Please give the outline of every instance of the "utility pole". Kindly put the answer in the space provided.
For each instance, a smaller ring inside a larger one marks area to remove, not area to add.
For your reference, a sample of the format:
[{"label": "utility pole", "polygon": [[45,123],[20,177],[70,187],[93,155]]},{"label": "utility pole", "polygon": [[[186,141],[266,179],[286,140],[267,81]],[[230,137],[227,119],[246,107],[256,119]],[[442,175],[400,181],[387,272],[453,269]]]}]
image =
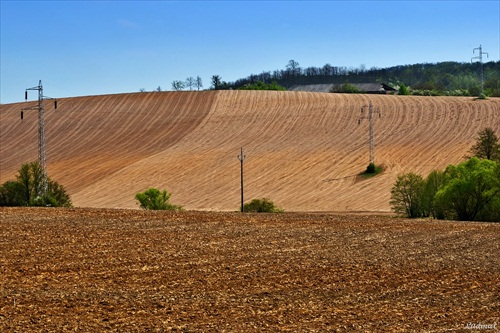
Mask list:
[{"label": "utility pole", "polygon": [[481,44],[478,48],[474,48],[473,50],[473,54],[475,54],[475,50],[479,50],[479,56],[478,56],[471,58],[471,63],[472,63],[474,59],[479,59],[480,67],[480,72],[481,90],[481,95],[485,94],[484,93],[484,87],[483,68],[483,60],[482,55],[485,54],[486,54],[487,57],[489,57],[488,53],[482,51],[482,47]]},{"label": "utility pole", "polygon": [[246,157],[243,153],[243,148],[241,148],[240,156],[239,154],[238,157],[239,161],[240,159],[241,171],[241,212],[244,212],[244,176],[243,169],[244,171],[243,164]]},{"label": "utility pole", "polygon": [[[38,160],[42,173],[42,187],[39,191],[38,195],[42,197],[46,196],[48,188],[47,171],[46,145],[45,136],[45,120],[44,103],[44,99],[53,99],[43,95],[43,89],[42,82],[43,81],[39,80],[39,85],[25,90],[25,99],[27,102],[28,96],[28,90],[38,90],[38,105],[35,107],[29,107],[21,109],[21,120],[23,120],[25,110],[38,110]],[[57,109],[57,99],[54,102],[54,108]]]},{"label": "utility pole", "polygon": [[[358,119],[358,125],[361,124],[361,120],[364,119],[368,119],[369,121],[369,139],[370,159],[370,163],[374,164],[375,154],[374,133],[374,128],[373,113],[378,113],[380,119],[381,115],[380,111],[374,111],[373,105],[371,99],[368,106],[363,106],[361,108],[361,112],[362,116]],[[368,107],[369,111],[368,112],[368,116],[364,115],[365,108],[367,108]]]}]

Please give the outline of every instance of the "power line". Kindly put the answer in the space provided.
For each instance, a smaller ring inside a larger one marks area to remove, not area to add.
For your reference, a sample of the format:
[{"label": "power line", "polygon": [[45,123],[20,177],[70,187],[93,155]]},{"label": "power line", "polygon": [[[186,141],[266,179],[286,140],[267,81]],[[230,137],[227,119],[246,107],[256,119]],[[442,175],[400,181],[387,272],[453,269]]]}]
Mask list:
[{"label": "power line", "polygon": [[[43,95],[43,89],[42,82],[43,81],[39,80],[39,85],[25,90],[25,99],[27,102],[28,96],[28,90],[38,90],[38,103],[36,107],[29,107],[21,109],[21,121],[24,117],[24,111],[29,110],[38,110],[38,160],[42,173],[42,187],[38,189],[38,195],[45,198],[46,197],[48,188],[47,171],[46,143],[45,138],[45,122],[44,99],[52,99],[54,98],[47,97]],[[57,109],[57,100],[54,99],[54,104],[54,108]]]},{"label": "power line", "polygon": [[361,116],[358,120],[358,124],[361,124],[361,120],[364,119],[368,119],[369,121],[369,139],[370,159],[370,163],[374,164],[375,154],[374,132],[373,112],[374,113],[378,113],[380,119],[381,115],[380,111],[374,111],[374,109],[371,99],[368,106],[362,106],[361,109],[361,114],[364,114],[365,108],[369,107],[368,108],[369,110],[367,116]]},{"label": "power line", "polygon": [[484,84],[483,65],[482,55],[485,54],[486,54],[487,57],[489,57],[488,53],[482,51],[482,48],[481,43],[480,46],[478,48],[474,48],[473,50],[473,54],[475,54],[475,50],[479,50],[479,56],[473,57],[471,59],[471,63],[472,63],[474,59],[479,59],[480,67],[480,72],[481,90],[481,95],[485,94],[484,93]]}]

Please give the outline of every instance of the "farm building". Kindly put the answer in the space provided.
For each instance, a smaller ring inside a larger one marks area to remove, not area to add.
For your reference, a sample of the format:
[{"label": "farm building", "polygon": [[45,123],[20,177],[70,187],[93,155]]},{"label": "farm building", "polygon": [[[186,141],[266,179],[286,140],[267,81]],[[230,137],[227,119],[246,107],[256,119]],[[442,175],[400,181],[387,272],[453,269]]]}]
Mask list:
[{"label": "farm building", "polygon": [[[383,83],[351,83],[363,93],[374,94],[394,94],[397,90],[387,84]],[[340,88],[343,84],[314,84],[310,85],[299,85],[293,86],[288,90],[293,91],[321,92],[330,92],[336,88]]]}]

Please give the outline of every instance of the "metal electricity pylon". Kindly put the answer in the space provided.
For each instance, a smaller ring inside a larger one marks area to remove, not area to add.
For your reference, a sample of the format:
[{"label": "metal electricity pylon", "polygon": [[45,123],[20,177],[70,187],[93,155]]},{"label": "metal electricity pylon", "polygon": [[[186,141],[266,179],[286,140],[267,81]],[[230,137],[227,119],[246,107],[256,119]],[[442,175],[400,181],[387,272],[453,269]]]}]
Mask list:
[{"label": "metal electricity pylon", "polygon": [[[370,163],[374,164],[375,154],[374,133],[374,128],[373,113],[378,113],[380,119],[381,115],[380,111],[374,111],[374,108],[372,103],[370,99],[369,105],[367,106],[362,106],[361,109],[361,114],[364,114],[358,120],[358,124],[361,124],[361,120],[364,119],[368,119],[369,121],[369,139],[370,159]],[[364,115],[365,110],[368,106],[369,111],[368,112],[368,116]]]},{"label": "metal electricity pylon", "polygon": [[489,58],[488,53],[482,51],[482,47],[481,44],[478,48],[474,48],[473,51],[474,55],[476,50],[479,50],[479,55],[475,57],[471,58],[471,63],[472,63],[474,59],[479,59],[480,67],[480,72],[481,90],[481,95],[484,94],[484,86],[483,67],[483,59],[482,57],[484,53]]},{"label": "metal electricity pylon", "polygon": [[239,161],[240,159],[241,169],[241,173],[240,171],[241,177],[241,212],[244,212],[244,176],[243,172],[244,168],[243,167],[244,161],[246,157],[243,153],[243,148],[241,148],[240,156],[239,154],[238,157]]},{"label": "metal electricity pylon", "polygon": [[[31,88],[27,88],[25,92],[25,99],[27,102],[28,96],[28,90],[38,90],[38,102],[37,106],[23,108],[21,111],[21,121],[24,117],[24,111],[29,110],[38,110],[38,160],[42,173],[42,185],[39,191],[38,195],[42,197],[46,196],[48,187],[47,172],[46,142],[45,139],[45,120],[44,103],[44,99],[53,99],[43,95],[43,87],[40,79],[39,85]],[[57,109],[57,99],[54,103],[54,108]]]}]

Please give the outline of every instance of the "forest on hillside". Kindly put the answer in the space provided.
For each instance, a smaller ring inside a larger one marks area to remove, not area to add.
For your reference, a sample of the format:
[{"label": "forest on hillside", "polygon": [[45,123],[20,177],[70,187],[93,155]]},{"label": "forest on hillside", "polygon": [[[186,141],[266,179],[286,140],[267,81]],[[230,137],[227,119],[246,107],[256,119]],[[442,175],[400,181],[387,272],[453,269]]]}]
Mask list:
[{"label": "forest on hillside", "polygon": [[[268,84],[275,83],[286,88],[290,88],[296,85],[323,84],[366,83],[385,83],[397,88],[403,84],[414,91],[425,91],[437,93],[450,92],[454,95],[463,95],[478,96],[481,92],[481,66],[480,62],[462,63],[458,62],[422,63],[410,65],[403,65],[384,68],[373,67],[369,69],[362,65],[356,68],[339,66],[333,66],[328,63],[321,67],[309,67],[303,68],[296,60],[290,60],[284,69],[279,69],[272,71],[264,71],[259,74],[252,74],[245,78],[238,79],[234,82],[226,82],[218,75],[212,76],[211,88],[217,90],[238,89],[261,82]],[[500,61],[492,61],[482,64],[484,91],[485,96],[500,97]]]}]

